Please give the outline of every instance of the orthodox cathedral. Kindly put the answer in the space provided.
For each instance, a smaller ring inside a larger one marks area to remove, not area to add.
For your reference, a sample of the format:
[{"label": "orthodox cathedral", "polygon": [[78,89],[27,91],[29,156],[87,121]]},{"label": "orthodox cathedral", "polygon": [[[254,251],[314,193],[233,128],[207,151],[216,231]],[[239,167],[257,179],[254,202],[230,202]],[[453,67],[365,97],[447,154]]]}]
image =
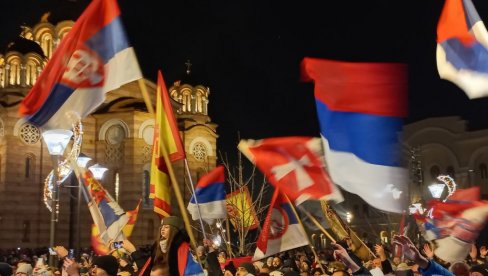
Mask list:
[{"label": "orthodox cathedral", "polygon": [[[49,242],[51,214],[44,202],[45,186],[49,184],[47,177],[53,168],[53,161],[42,138],[41,130],[25,121],[18,113],[19,104],[35,83],[59,43],[75,23],[70,20],[50,22],[47,14],[33,27],[23,26],[19,37],[8,45],[5,52],[0,54],[0,240],[1,248],[26,247],[33,248],[47,246]],[[82,121],[83,131],[81,153],[92,159],[88,165],[100,164],[108,169],[100,182],[125,211],[132,210],[141,201],[139,215],[131,239],[137,245],[153,243],[160,221],[153,211],[152,201],[149,197],[149,179],[155,118],[147,109],[137,82],[132,82],[108,93],[105,102],[92,114]],[[191,82],[191,72],[189,64],[186,74],[168,89],[186,153],[190,173],[193,182],[216,165],[217,141],[216,126],[208,116],[209,88]],[[66,179],[60,186],[59,216],[56,229],[55,243],[73,249],[78,241],[83,248],[90,246],[91,218],[85,200],[81,198],[81,208],[78,204],[78,183],[75,176]],[[174,163],[176,176],[187,203],[190,197],[190,181],[182,160]],[[155,107],[156,84],[144,78],[151,101]]]}]

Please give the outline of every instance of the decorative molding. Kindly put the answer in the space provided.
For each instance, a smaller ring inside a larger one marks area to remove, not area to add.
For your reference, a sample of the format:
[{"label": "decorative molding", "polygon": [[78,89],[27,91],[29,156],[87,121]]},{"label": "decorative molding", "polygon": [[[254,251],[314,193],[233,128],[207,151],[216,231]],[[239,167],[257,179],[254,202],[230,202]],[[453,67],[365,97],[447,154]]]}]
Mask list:
[{"label": "decorative molding", "polygon": [[106,135],[108,130],[113,126],[121,126],[124,131],[125,137],[126,138],[130,138],[130,130],[127,124],[123,120],[119,119],[110,119],[102,125],[101,129],[100,127],[99,135],[98,139],[101,141],[106,141]]}]

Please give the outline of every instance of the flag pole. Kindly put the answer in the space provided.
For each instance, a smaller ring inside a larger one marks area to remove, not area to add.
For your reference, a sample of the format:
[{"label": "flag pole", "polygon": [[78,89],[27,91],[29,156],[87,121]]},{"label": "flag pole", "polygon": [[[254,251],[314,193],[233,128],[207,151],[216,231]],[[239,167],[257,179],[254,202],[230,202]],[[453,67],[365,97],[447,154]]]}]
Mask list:
[{"label": "flag pole", "polygon": [[[292,210],[304,232],[307,233],[305,230],[305,228],[298,214],[294,205],[285,193],[282,193],[290,204]],[[308,235],[306,235],[307,240],[309,244],[309,246],[313,253],[315,258],[318,260],[318,263],[321,270],[324,275],[326,274],[326,272],[321,263],[317,253],[312,244]]]},{"label": "flag pole", "polygon": [[189,219],[188,214],[184,205],[183,198],[176,178],[174,173],[172,164],[169,158],[165,143],[161,143],[160,148],[162,152],[161,153],[167,166],[168,172],[170,177],[170,181],[176,197],[181,214],[185,224],[185,227],[187,231],[192,245],[194,250],[196,250],[197,246],[196,242],[191,226]]},{"label": "flag pole", "polygon": [[312,221],[327,237],[334,243],[336,243],[336,241],[316,219],[307,211],[303,209],[301,210],[306,214],[308,218],[312,220]]},{"label": "flag pole", "polygon": [[203,236],[205,240],[207,239],[203,222],[201,215],[200,208],[195,191],[194,186],[190,172],[188,162],[186,157],[184,160],[184,163],[186,170],[190,183],[190,185],[192,192],[197,208],[197,210],[201,227],[202,229]]},{"label": "flag pole", "polygon": [[150,100],[150,99],[145,82],[144,83],[144,78],[140,78],[142,79],[138,79],[138,84],[142,95],[146,105],[147,109],[150,114],[155,114],[154,109]]}]

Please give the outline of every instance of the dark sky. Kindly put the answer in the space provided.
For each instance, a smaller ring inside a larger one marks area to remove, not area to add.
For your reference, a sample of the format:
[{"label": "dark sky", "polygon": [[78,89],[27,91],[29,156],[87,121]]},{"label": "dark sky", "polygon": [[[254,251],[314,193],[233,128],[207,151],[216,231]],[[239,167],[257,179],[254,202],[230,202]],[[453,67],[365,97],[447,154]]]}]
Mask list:
[{"label": "dark sky", "polygon": [[[410,85],[409,94],[409,116],[405,122],[412,122],[432,116],[458,115],[470,122],[469,126],[472,130],[488,126],[488,99],[469,100],[464,93],[454,85],[439,78],[435,65],[436,25],[443,4],[443,0],[339,0],[305,1],[207,0],[149,1],[119,0],[124,24],[129,38],[135,49],[145,77],[155,81],[157,69],[162,69],[167,85],[184,76],[186,59],[191,59],[194,84],[204,84],[211,88],[209,109],[212,120],[219,125],[220,147],[231,154],[237,142],[237,130],[242,138],[262,138],[275,136],[296,135],[318,136],[318,127],[313,96],[313,85],[299,81],[299,65],[302,58],[306,56],[352,61],[403,62],[409,64]],[[53,18],[77,17],[90,1],[83,0],[1,0],[0,7],[4,14],[0,19],[0,49],[5,49],[7,42],[13,40],[20,30],[18,26],[23,22],[33,25],[43,13],[50,10]],[[472,0],[480,15],[488,23],[488,1]]]}]

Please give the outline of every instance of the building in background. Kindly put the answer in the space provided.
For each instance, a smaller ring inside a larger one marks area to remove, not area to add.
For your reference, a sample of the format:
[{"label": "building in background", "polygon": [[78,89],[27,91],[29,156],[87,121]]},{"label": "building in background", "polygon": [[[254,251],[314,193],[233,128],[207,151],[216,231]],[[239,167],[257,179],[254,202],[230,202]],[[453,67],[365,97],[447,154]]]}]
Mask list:
[{"label": "building in background", "polygon": [[[23,26],[20,36],[8,46],[5,53],[0,53],[0,241],[2,248],[47,246],[49,242],[50,214],[43,201],[43,190],[46,177],[52,169],[52,161],[38,128],[26,122],[18,114],[19,103],[36,81],[58,44],[75,23],[71,20],[50,22],[46,13],[39,23],[32,27]],[[152,208],[152,202],[149,198],[149,174],[155,117],[148,112],[136,81],[108,93],[105,102],[94,113],[83,120],[84,132],[81,152],[94,160],[89,165],[97,163],[109,169],[101,182],[125,211],[135,208],[138,201],[142,198],[142,205],[132,239],[135,244],[149,244],[153,242],[160,223]],[[215,167],[217,158],[217,127],[208,116],[209,88],[192,82],[190,66],[185,75],[169,89],[184,145],[192,178],[194,182],[204,173]],[[56,243],[74,248],[76,231],[77,181],[74,177],[66,181],[61,188],[60,218],[57,225]],[[92,219],[83,199],[81,211],[81,246],[90,246],[89,238]],[[190,199],[189,179],[184,172],[183,161],[175,162],[175,172],[186,202]],[[151,101],[155,107],[156,84],[145,79]]]}]

